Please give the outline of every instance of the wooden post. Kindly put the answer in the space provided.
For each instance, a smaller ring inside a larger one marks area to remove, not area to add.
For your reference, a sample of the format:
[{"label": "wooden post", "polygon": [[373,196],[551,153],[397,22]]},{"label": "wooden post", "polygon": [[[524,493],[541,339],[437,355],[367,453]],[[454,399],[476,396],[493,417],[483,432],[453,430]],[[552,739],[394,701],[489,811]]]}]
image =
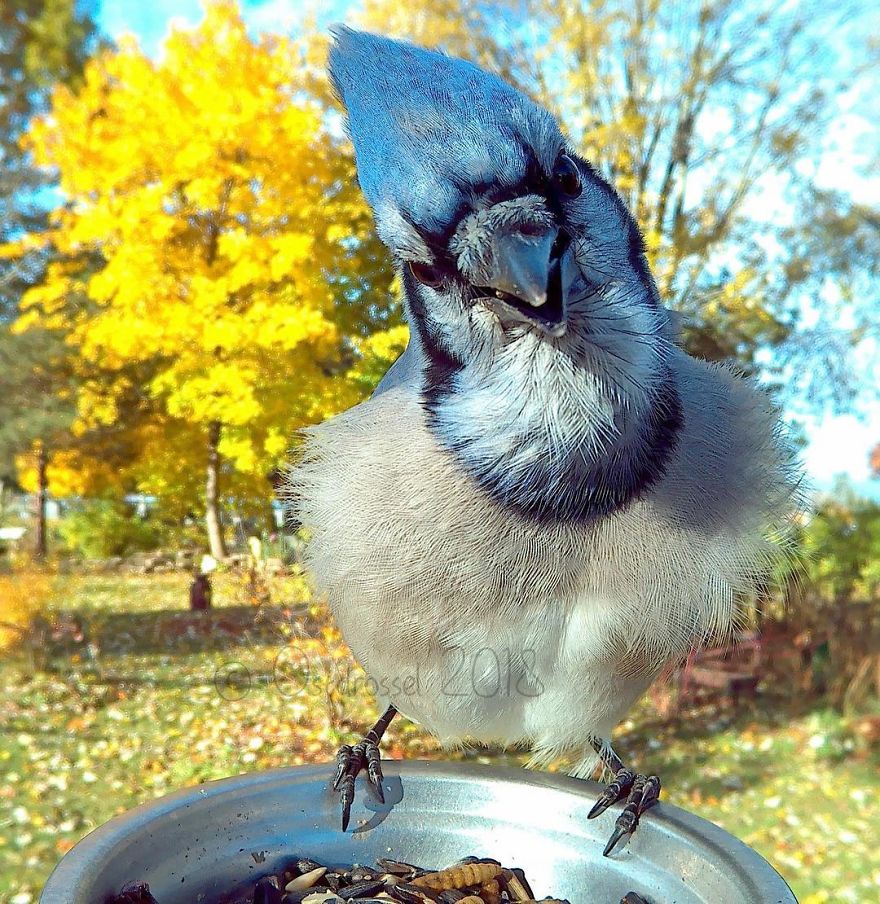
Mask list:
[{"label": "wooden post", "polygon": [[47,473],[48,455],[44,443],[38,442],[36,451],[37,467],[37,489],[35,501],[35,531],[34,554],[37,559],[44,559],[47,553],[46,523],[48,494],[47,481]]}]

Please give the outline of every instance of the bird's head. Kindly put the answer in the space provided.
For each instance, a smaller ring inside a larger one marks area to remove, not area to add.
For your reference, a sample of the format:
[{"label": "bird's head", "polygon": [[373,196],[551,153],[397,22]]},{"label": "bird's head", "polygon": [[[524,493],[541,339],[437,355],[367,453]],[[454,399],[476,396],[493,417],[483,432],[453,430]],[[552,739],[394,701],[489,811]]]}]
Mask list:
[{"label": "bird's head", "polygon": [[[573,467],[613,455],[627,474],[634,471],[621,444],[639,447],[656,413],[672,330],[646,263],[640,231],[617,194],[588,163],[570,151],[553,115],[504,81],[467,62],[386,38],[338,27],[330,57],[331,78],[348,114],[361,188],[373,211],[380,236],[401,269],[408,318],[421,348],[425,365],[424,395],[437,432],[466,460],[469,469],[500,485],[499,498],[520,500],[525,482],[540,484],[533,457],[523,454],[521,470],[510,458],[510,450],[533,448],[536,436],[544,435],[554,460]],[[499,431],[478,430],[475,424],[500,402],[508,407],[498,415]]]},{"label": "bird's head", "polygon": [[658,315],[657,293],[644,259],[640,233],[617,195],[590,165],[569,151],[555,119],[521,92],[470,63],[382,37],[338,27],[330,59],[331,78],[347,110],[361,187],[373,210],[379,234],[403,269],[411,315],[446,354],[465,359],[488,338],[502,344],[525,336],[573,349],[591,336],[611,342],[615,323],[625,334],[657,332],[665,318]]}]

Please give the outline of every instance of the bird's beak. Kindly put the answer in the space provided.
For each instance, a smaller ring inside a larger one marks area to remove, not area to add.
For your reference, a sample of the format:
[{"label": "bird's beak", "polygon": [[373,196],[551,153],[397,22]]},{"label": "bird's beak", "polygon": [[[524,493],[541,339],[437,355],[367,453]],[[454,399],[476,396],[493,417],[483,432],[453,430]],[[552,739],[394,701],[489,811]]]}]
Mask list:
[{"label": "bird's beak", "polygon": [[566,330],[566,309],[565,298],[571,279],[564,279],[563,257],[568,249],[568,237],[553,226],[536,235],[514,230],[499,230],[492,239],[493,263],[487,286],[477,287],[503,319],[524,322],[536,326],[553,336],[561,336]]}]

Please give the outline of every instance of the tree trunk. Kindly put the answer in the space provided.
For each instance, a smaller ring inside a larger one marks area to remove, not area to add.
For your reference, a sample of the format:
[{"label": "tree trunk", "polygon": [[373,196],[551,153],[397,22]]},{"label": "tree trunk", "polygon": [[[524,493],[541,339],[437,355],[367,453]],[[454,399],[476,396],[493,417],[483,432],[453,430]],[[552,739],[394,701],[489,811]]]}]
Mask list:
[{"label": "tree trunk", "polygon": [[209,425],[208,444],[208,457],[206,475],[206,524],[211,555],[218,560],[223,560],[226,556],[226,550],[221,526],[219,500],[219,468],[220,460],[218,450],[221,431],[221,426],[219,422],[215,421]]},{"label": "tree trunk", "polygon": [[47,501],[48,497],[47,480],[47,470],[48,456],[44,443],[39,443],[37,449],[37,489],[35,501],[35,531],[34,554],[37,559],[44,559],[47,552],[46,529]]}]

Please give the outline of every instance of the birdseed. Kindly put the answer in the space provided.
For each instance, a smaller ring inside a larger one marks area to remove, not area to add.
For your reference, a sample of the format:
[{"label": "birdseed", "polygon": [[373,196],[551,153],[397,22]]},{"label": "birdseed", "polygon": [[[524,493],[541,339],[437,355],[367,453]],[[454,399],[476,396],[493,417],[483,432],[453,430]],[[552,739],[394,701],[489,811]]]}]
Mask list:
[{"label": "birdseed", "polygon": [[[211,904],[334,904],[394,902],[401,904],[570,904],[570,902],[550,897],[536,898],[523,871],[517,868],[508,868],[489,858],[467,857],[444,869],[432,870],[401,861],[379,857],[374,867],[354,865],[349,868],[325,866],[309,858],[293,858],[277,873],[267,875]],[[152,895],[146,883],[134,882],[126,885],[108,904],[161,904]],[[619,904],[652,904],[634,892],[628,892]]]}]

